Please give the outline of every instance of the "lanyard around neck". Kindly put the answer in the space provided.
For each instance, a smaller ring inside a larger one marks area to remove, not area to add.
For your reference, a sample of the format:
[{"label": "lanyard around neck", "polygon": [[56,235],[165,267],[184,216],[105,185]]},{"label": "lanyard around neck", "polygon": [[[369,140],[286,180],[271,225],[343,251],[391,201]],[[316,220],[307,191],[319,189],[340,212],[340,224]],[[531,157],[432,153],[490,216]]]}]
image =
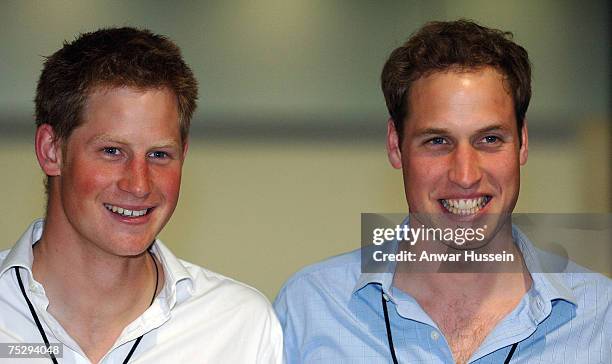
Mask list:
[{"label": "lanyard around neck", "polygon": [[[387,301],[381,287],[381,297],[386,328],[387,335],[389,348],[392,359],[394,364],[398,364],[398,362],[395,351],[393,343],[391,328],[388,312]],[[504,359],[504,364],[509,364],[511,360],[518,345],[518,343],[514,343],[511,348],[505,360]]]},{"label": "lanyard around neck", "polygon": [[[20,289],[26,302],[37,327],[41,335],[48,352],[51,360],[55,364],[59,364],[55,356],[50,348],[50,344],[41,323],[31,302],[27,296],[19,271],[19,267],[15,266],[14,269],[16,273],[17,278]],[[159,275],[159,271],[154,257],[151,251],[149,251],[155,267],[156,275],[156,279],[154,292],[151,301],[150,306],[154,302],[156,294],[158,287]],[[123,362],[123,364],[127,364],[132,355],[142,339],[144,334],[137,338]]]}]

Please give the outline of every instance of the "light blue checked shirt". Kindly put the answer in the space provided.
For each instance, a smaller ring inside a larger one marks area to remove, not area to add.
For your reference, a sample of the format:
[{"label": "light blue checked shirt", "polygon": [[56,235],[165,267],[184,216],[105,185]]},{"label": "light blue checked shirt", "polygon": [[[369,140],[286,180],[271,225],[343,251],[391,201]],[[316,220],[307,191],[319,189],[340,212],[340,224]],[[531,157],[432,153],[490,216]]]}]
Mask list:
[{"label": "light blue checked shirt", "polygon": [[[295,274],[282,288],[274,304],[275,310],[283,328],[285,344],[284,354],[286,363],[391,363],[391,359],[381,301],[381,290],[389,297],[388,306],[395,350],[399,363],[454,363],[448,343],[437,326],[412,297],[392,286],[393,273],[361,273],[361,252],[357,250],[308,267]],[[537,250],[519,230],[514,227],[513,234],[532,276],[533,284],[516,308],[494,328],[470,359],[470,363],[503,363],[513,343],[519,343],[510,363],[569,363],[574,364],[593,363],[612,364],[612,280],[602,275],[589,272],[576,273],[575,266],[571,273],[538,273]]]}]

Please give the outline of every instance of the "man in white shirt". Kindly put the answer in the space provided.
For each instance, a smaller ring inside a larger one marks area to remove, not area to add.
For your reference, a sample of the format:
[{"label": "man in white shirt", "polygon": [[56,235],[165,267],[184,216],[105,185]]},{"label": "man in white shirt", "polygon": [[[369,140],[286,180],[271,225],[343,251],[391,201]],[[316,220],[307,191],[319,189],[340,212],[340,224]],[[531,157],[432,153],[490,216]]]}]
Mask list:
[{"label": "man in white shirt", "polygon": [[83,34],[47,59],[37,86],[35,148],[38,161],[47,178],[48,203],[45,220],[35,220],[11,250],[0,253],[0,344],[0,361],[29,357],[31,361],[72,363],[179,362],[274,363],[282,360],[282,335],[279,324],[266,298],[250,287],[176,258],[156,237],[170,218],[178,201],[182,166],[187,152],[189,123],[196,105],[197,83],[176,45],[163,36],[132,28],[115,28]]}]

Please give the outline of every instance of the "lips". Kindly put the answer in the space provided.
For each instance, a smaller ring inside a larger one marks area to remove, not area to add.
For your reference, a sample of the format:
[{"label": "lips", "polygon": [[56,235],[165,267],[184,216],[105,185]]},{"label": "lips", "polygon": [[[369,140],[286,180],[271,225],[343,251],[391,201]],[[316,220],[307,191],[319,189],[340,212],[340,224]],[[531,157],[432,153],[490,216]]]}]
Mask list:
[{"label": "lips", "polygon": [[445,210],[451,214],[464,216],[468,215],[472,215],[478,213],[482,209],[491,201],[492,197],[488,195],[484,195],[476,198],[466,199],[440,199],[439,201]]},{"label": "lips", "polygon": [[113,213],[123,217],[131,217],[133,218],[143,216],[149,213],[153,208],[129,208],[105,203],[104,206],[105,208]]}]

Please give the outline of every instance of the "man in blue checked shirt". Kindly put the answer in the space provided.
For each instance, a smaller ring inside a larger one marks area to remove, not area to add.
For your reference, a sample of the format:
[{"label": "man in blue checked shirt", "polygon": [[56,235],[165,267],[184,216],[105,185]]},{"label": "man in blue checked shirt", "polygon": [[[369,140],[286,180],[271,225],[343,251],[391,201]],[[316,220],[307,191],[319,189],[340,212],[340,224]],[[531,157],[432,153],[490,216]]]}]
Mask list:
[{"label": "man in blue checked shirt", "polygon": [[453,250],[462,254],[472,248],[485,253],[503,252],[514,259],[502,264],[489,265],[468,261],[454,265],[431,262],[421,266],[405,262],[390,262],[387,272],[363,271],[360,250],[338,256],[306,268],[294,275],[280,291],[274,306],[284,330],[285,358],[288,363],[389,363],[612,363],[611,279],[570,264],[565,271],[550,272],[540,267],[538,252],[529,240],[511,224],[509,217],[515,206],[519,192],[520,167],[528,161],[528,131],[525,117],[531,94],[531,70],[526,50],[511,40],[511,34],[462,20],[428,23],[391,54],[382,71],[382,88],[390,115],[387,126],[387,150],[391,166],[402,170],[410,216],[404,223],[411,228],[472,225],[486,226],[483,243],[472,242],[460,247],[439,237],[438,244],[395,242],[394,249],[407,250],[419,257]]}]

